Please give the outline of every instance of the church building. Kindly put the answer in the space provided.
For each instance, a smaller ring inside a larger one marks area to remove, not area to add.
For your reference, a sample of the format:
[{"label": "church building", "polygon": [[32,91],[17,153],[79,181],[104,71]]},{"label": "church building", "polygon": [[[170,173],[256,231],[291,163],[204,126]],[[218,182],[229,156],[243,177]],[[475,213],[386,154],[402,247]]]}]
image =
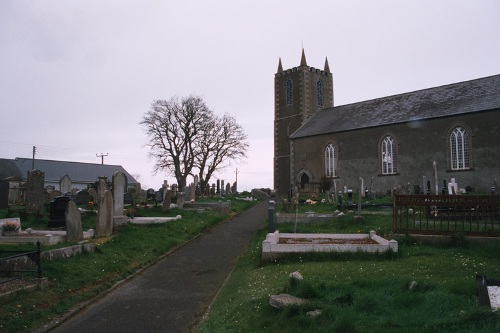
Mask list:
[{"label": "church building", "polygon": [[477,192],[499,191],[495,184],[500,175],[500,75],[493,76],[395,95],[346,105],[334,106],[333,78],[326,58],[323,70],[308,66],[303,49],[300,66],[284,70],[280,58],[275,79],[274,166],[274,186],[279,195],[286,197],[296,189],[303,192],[320,193],[322,185],[335,183],[337,189],[348,188],[358,189],[361,176],[366,189],[384,193],[398,186],[409,188],[413,192],[426,190],[426,182],[430,181],[433,194],[437,188],[441,189],[454,178],[459,187]]}]

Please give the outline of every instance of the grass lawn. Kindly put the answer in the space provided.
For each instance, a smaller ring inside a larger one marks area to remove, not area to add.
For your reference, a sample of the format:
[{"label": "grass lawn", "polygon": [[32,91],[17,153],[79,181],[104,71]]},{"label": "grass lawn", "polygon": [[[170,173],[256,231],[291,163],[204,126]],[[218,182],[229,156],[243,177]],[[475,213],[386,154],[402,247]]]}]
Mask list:
[{"label": "grass lawn", "polygon": [[[481,273],[491,278],[500,278],[500,244],[476,246],[461,241],[451,246],[434,246],[418,244],[410,237],[397,239],[399,243],[399,253],[386,255],[350,254],[295,255],[270,262],[261,261],[261,243],[267,231],[263,229],[255,238],[247,252],[239,261],[230,278],[220,292],[207,317],[197,328],[197,333],[220,332],[436,332],[500,332],[500,313],[478,307],[476,300],[476,274]],[[311,224],[299,224],[297,232],[365,233],[375,229],[380,236],[389,232],[392,217],[367,214],[363,222],[354,222],[352,215],[329,223]],[[288,293],[307,299],[308,305],[279,310],[269,305],[270,294]],[[289,274],[297,270],[305,277],[301,283],[288,286]],[[277,226],[281,232],[293,232],[294,227],[291,223]],[[319,308],[322,314],[313,318],[305,313]]]},{"label": "grass lawn", "polygon": [[[181,215],[182,219],[163,224],[147,225],[127,225],[119,228],[112,237],[96,239],[97,249],[95,253],[88,253],[69,259],[61,259],[42,262],[43,276],[48,278],[48,287],[37,291],[23,291],[10,296],[0,298],[0,332],[30,332],[66,312],[77,304],[86,301],[108,289],[119,281],[133,274],[142,268],[156,261],[175,247],[192,239],[230,216],[209,211],[199,212],[174,209],[166,214],[158,207],[145,209],[141,208],[137,209],[137,216],[172,216]],[[255,203],[231,199],[232,212],[241,212]],[[95,228],[95,213],[84,213],[83,220],[84,228]],[[30,217],[28,224],[22,221],[23,229],[28,226],[41,229],[46,226],[46,220],[38,221]],[[30,245],[16,245],[0,244],[0,250],[27,249]],[[42,245],[42,251],[53,247]],[[4,217],[7,213],[0,210],[0,217]],[[59,244],[54,247],[59,247],[70,244]],[[7,256],[0,253],[1,258]]]}]

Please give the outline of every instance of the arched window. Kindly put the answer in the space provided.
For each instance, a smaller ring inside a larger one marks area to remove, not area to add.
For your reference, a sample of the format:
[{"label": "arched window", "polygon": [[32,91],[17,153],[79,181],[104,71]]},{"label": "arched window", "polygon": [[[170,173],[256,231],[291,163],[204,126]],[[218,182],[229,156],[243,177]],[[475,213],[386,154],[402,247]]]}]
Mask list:
[{"label": "arched window", "polygon": [[396,144],[391,136],[387,136],[382,140],[381,147],[381,154],[382,170],[382,174],[393,174],[397,172],[396,161]]},{"label": "arched window", "polygon": [[288,78],[286,81],[286,105],[289,106],[293,104],[293,83],[291,78]]},{"label": "arched window", "polygon": [[470,160],[469,137],[467,131],[462,127],[456,127],[451,133],[450,137],[451,167],[452,170],[462,170],[470,168]]},{"label": "arched window", "polygon": [[319,78],[316,83],[316,87],[317,103],[318,106],[323,106],[323,84],[321,80]]},{"label": "arched window", "polygon": [[325,150],[325,176],[329,178],[335,177],[336,176],[337,156],[337,152],[336,148],[333,144],[329,143]]}]

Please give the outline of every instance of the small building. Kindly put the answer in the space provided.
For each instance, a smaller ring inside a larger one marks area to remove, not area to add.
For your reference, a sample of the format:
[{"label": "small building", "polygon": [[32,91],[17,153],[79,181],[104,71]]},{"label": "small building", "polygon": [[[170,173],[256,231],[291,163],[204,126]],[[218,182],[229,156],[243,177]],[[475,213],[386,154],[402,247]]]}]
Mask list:
[{"label": "small building", "polygon": [[[64,161],[46,160],[40,159],[34,160],[27,158],[16,158],[14,159],[0,159],[0,179],[4,180],[9,177],[14,177],[22,182],[26,182],[29,170],[36,169],[42,171],[45,175],[45,188],[49,187],[64,193],[74,189],[78,190],[87,189],[89,185],[93,184],[97,181],[99,177],[106,177],[110,182],[114,173],[118,171],[124,173],[127,178],[127,188],[138,186],[139,184],[121,165],[112,165],[88,163]],[[71,188],[66,191],[62,182],[63,179],[69,182]]]}]

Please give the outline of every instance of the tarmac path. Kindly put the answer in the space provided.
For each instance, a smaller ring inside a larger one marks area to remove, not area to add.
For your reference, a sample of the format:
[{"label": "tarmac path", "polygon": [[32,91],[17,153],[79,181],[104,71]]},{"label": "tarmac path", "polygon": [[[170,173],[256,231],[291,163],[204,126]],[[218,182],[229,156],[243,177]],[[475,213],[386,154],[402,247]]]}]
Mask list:
[{"label": "tarmac path", "polygon": [[131,279],[123,283],[58,326],[48,331],[56,333],[103,332],[137,333],[142,332],[189,332],[200,320],[233,268],[238,258],[244,253],[256,231],[263,227],[267,217],[268,201],[266,200],[219,225],[169,255]]}]

